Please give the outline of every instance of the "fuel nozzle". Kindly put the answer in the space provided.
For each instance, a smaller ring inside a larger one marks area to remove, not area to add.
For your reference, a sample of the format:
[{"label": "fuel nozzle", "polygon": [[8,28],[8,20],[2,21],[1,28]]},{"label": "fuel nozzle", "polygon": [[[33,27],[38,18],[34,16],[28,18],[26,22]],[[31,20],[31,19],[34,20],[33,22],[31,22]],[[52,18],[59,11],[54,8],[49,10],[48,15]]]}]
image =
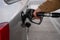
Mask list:
[{"label": "fuel nozzle", "polygon": [[33,12],[36,10],[32,9],[27,9],[25,14],[22,12],[21,14],[22,24],[29,28],[31,25],[29,22],[26,22],[26,18],[27,19],[31,22],[35,24],[41,25],[40,24],[42,23],[43,19],[43,17],[48,17],[59,18],[60,17],[60,13],[50,13],[42,12],[38,12],[37,15],[36,13],[37,17],[41,17],[39,18],[39,22],[38,23],[34,21],[33,20],[33,16],[34,18]]}]

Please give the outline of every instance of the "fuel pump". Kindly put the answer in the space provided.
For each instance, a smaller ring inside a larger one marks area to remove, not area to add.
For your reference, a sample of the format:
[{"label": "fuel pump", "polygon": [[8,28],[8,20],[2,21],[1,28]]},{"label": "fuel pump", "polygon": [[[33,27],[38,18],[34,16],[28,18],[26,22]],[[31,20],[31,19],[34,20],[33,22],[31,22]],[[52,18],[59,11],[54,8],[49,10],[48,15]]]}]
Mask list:
[{"label": "fuel pump", "polygon": [[21,14],[22,25],[26,25],[24,26],[29,27],[31,26],[31,23],[27,22],[26,21],[27,17],[29,20],[29,21],[35,24],[41,25],[40,24],[42,23],[44,17],[47,17],[58,18],[60,17],[60,13],[52,13],[40,12],[37,13],[37,16],[41,18],[40,19],[39,23],[37,23],[31,20],[35,20],[33,19],[34,17],[33,12],[36,10],[33,9],[27,9],[25,15],[23,11]]}]

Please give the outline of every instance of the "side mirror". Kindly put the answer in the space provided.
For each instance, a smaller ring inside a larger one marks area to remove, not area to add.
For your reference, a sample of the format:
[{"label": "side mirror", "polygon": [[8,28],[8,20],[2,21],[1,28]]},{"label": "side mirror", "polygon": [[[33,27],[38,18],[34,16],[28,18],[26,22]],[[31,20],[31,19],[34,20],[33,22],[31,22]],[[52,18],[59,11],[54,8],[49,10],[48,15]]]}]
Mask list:
[{"label": "side mirror", "polygon": [[15,3],[19,1],[22,1],[20,0],[4,0],[5,3],[9,5]]}]

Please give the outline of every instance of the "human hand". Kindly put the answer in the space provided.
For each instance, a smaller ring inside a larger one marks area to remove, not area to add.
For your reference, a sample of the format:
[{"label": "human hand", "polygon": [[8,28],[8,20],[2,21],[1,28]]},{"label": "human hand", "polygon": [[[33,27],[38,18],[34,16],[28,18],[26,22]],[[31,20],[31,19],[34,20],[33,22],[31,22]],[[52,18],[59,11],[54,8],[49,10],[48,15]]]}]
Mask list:
[{"label": "human hand", "polygon": [[39,19],[38,15],[37,17],[38,12],[41,12],[41,9],[39,8],[37,9],[33,12],[34,18]]}]

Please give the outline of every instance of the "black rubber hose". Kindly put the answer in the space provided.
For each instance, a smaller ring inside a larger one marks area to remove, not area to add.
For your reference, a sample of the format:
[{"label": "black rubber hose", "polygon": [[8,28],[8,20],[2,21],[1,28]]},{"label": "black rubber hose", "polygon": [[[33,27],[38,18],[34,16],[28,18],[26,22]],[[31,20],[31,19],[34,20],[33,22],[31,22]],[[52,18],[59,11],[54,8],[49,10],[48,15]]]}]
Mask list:
[{"label": "black rubber hose", "polygon": [[56,18],[60,17],[60,13],[50,13],[40,12],[36,14],[38,15],[36,16],[48,17],[52,17]]}]

